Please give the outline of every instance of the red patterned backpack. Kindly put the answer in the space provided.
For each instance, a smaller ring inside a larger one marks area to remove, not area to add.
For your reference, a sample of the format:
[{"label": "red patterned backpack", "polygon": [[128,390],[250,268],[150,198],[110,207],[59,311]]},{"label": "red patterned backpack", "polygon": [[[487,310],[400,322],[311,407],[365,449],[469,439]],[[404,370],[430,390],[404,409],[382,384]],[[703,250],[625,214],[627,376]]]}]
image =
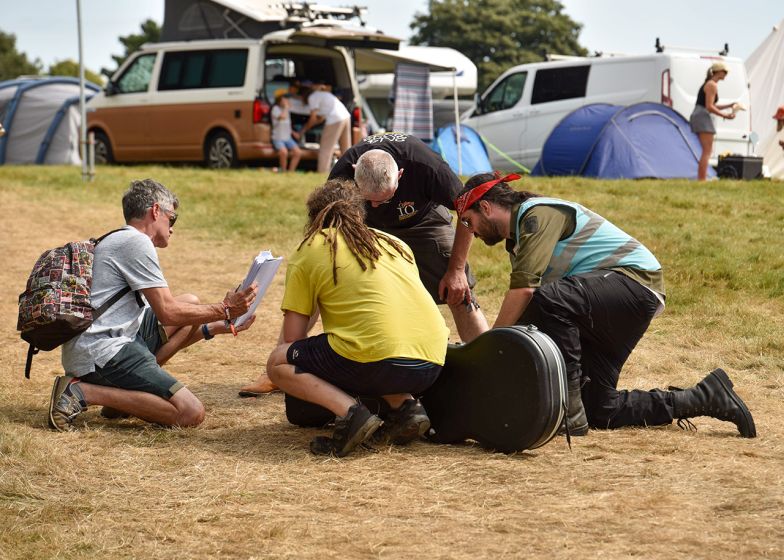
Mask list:
[{"label": "red patterned backpack", "polygon": [[114,295],[97,309],[93,309],[90,300],[94,251],[98,243],[120,229],[110,232],[96,239],[74,242],[44,252],[37,260],[28,279],[25,291],[20,294],[17,330],[21,331],[21,338],[29,344],[24,376],[29,379],[32,358],[39,350],[50,351],[85,331],[96,319],[131,289],[127,286]]}]

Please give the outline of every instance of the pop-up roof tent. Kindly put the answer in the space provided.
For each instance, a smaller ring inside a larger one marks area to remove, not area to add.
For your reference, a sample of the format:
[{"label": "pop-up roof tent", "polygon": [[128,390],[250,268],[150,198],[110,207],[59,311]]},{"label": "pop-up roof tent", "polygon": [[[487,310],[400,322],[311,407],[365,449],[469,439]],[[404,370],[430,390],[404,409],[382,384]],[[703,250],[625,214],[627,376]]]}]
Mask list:
[{"label": "pop-up roof tent", "polygon": [[[579,175],[604,178],[696,178],[698,162],[701,150],[698,138],[690,129],[689,124],[679,113],[664,105],[656,103],[640,103],[626,107],[598,104],[583,106],[564,117],[554,129],[544,144],[540,160],[532,171],[532,175]],[[716,175],[709,167],[709,175]]]},{"label": "pop-up roof tent", "polygon": [[242,38],[260,38],[271,32],[296,27],[305,22],[328,19],[338,21],[357,18],[361,21],[364,14],[364,7],[340,8],[303,2],[284,2],[272,0],[166,0],[163,24],[160,41],[177,41],[207,39]]},{"label": "pop-up roof tent", "polygon": [[[79,151],[79,130],[81,119],[78,106],[79,96],[79,80],[73,77],[19,79],[0,82],[0,117],[7,134],[0,139],[0,164],[77,164],[81,162]],[[99,86],[86,81],[85,86],[88,99],[99,90]]]},{"label": "pop-up roof tent", "polygon": [[[493,169],[488,156],[487,150],[479,134],[473,129],[466,125],[460,125],[460,134],[458,135],[454,124],[450,124],[438,130],[432,144],[433,149],[441,155],[455,173],[470,176],[478,173],[491,172]],[[458,151],[457,146],[459,140],[462,149]]]}]

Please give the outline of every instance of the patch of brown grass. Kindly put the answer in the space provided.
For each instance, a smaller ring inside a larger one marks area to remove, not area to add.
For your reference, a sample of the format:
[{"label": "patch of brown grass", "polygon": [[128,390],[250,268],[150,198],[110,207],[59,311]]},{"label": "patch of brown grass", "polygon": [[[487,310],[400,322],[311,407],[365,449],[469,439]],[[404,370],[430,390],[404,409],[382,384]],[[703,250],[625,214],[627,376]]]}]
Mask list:
[{"label": "patch of brown grass", "polygon": [[[88,219],[74,200],[64,200],[58,210],[17,190],[0,190],[0,250],[5,256],[0,281],[5,288],[0,308],[0,558],[476,558],[781,558],[784,554],[784,470],[781,417],[783,385],[781,341],[765,333],[784,333],[781,302],[738,295],[737,301],[706,302],[706,311],[691,317],[666,314],[655,322],[626,367],[621,382],[627,388],[692,384],[718,363],[725,365],[754,414],[759,435],[754,441],[737,438],[734,425],[700,418],[696,434],[670,427],[593,432],[574,441],[570,451],[562,437],[537,450],[509,456],[489,453],[473,445],[437,446],[424,443],[357,452],[344,460],[317,458],[307,452],[308,441],[320,431],[295,428],[287,423],[280,393],[249,401],[236,397],[238,387],[258,374],[278,334],[283,277],[280,273],[262,305],[256,326],[236,339],[220,337],[177,354],[168,369],[207,404],[208,418],[199,429],[160,429],[136,420],[107,421],[91,408],[78,432],[61,434],[46,429],[45,411],[53,377],[60,373],[59,351],[37,355],[30,382],[21,378],[26,349],[15,331],[16,298],[35,259],[43,248],[109,230],[119,219],[115,200],[91,203]],[[256,241],[212,239],[185,228],[160,255],[173,292],[195,292],[205,301],[216,301],[243,276],[249,259],[261,248]],[[725,328],[732,313],[752,328],[738,333]],[[482,301],[489,316],[494,318],[500,299],[486,296]],[[719,314],[718,326],[704,323]]]}]

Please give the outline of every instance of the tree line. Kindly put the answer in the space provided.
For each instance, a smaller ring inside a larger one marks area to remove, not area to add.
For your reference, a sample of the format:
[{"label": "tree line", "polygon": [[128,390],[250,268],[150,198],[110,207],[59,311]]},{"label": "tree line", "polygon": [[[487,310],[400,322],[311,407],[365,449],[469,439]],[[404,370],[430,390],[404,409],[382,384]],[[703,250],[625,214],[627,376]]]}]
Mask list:
[{"label": "tree line", "polygon": [[[16,44],[16,36],[11,33],[7,33],[0,30],[0,81],[12,79],[22,76],[62,76],[79,77],[78,61],[71,59],[57,61],[45,68],[39,59],[30,60],[26,53],[18,51]],[[159,40],[161,28],[154,20],[148,19],[140,24],[140,33],[126,35],[117,38],[126,51],[121,55],[111,55],[118,67],[113,69],[102,68],[99,73],[85,67],[85,79],[101,86],[105,81],[103,76],[110,77],[128,56],[138,49],[146,42],[155,42]]]}]

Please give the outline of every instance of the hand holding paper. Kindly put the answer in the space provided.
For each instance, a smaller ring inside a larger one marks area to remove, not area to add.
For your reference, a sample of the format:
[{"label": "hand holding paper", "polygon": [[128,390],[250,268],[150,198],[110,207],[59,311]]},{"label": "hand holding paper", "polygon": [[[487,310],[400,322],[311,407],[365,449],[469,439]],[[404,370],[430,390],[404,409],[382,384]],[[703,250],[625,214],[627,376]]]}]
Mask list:
[{"label": "hand holding paper", "polygon": [[258,288],[256,282],[243,289],[239,288],[232,292],[228,292],[223,300],[228,310],[230,316],[236,318],[245,314],[251,307],[254,303],[257,297]]},{"label": "hand holding paper", "polygon": [[255,285],[257,286],[255,298],[250,304],[246,312],[242,315],[233,321],[235,327],[240,327],[253,315],[259,303],[263,297],[282,261],[282,257],[273,257],[269,251],[261,251],[254,259],[247,274],[238,291],[242,292],[247,290]]}]

